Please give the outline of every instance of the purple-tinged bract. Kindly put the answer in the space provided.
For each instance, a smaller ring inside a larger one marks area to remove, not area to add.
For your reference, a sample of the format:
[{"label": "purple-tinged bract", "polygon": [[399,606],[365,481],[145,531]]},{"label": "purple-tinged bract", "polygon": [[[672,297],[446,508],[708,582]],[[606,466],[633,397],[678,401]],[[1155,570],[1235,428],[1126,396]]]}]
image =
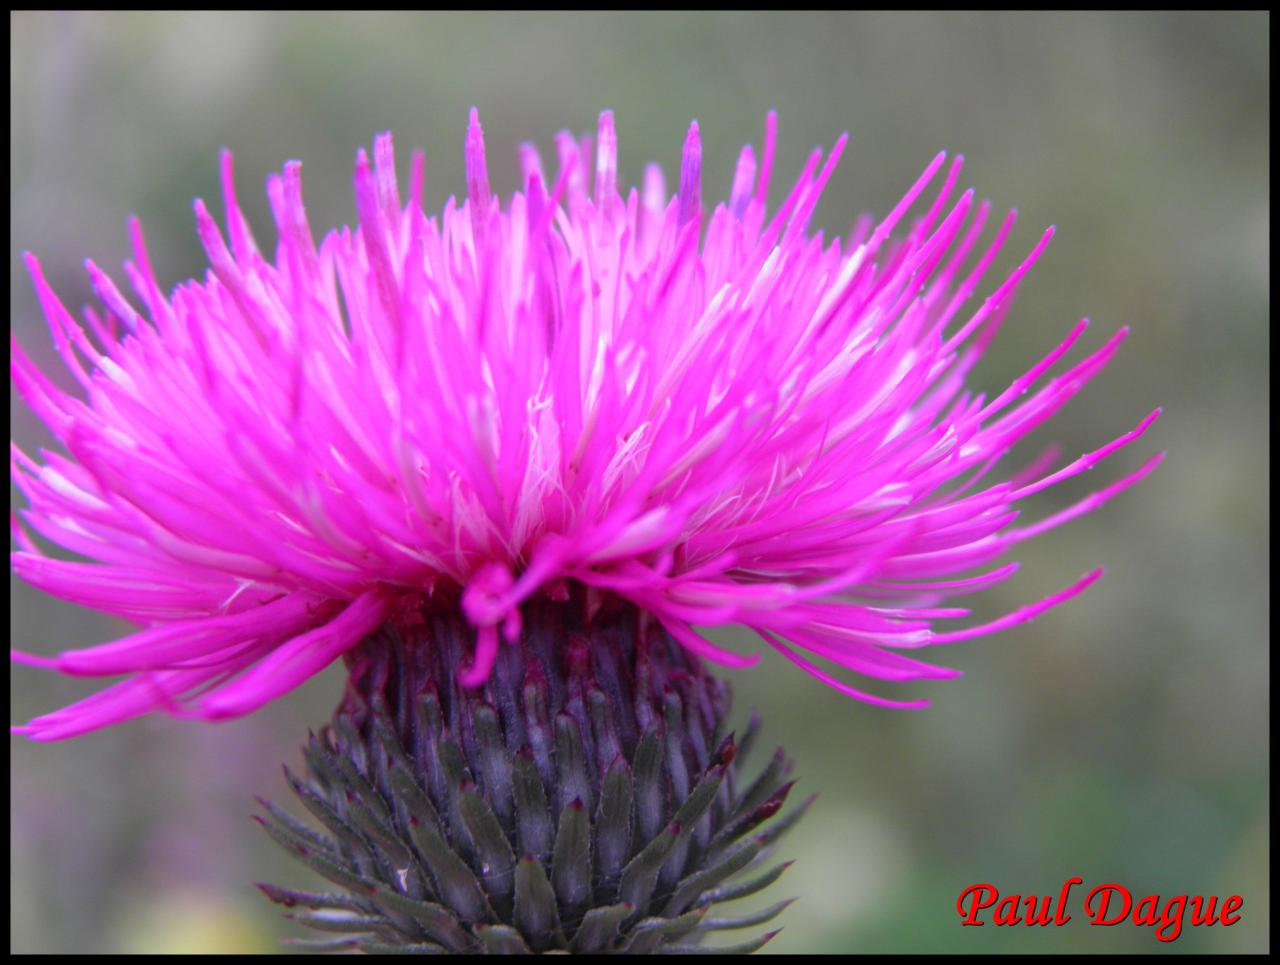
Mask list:
[{"label": "purple-tinged bract", "polygon": [[520,636],[522,603],[535,595],[565,600],[571,581],[644,609],[694,654],[737,668],[757,658],[711,645],[694,628],[739,623],[824,683],[871,702],[913,707],[856,690],[813,662],[887,681],[955,676],[901,653],[1011,627],[1082,591],[1100,570],[1055,595],[984,625],[944,629],[967,611],[938,604],[1010,577],[1009,548],[1098,505],[1150,472],[1160,457],[1044,521],[1013,525],[1024,498],[1087,469],[1141,435],[1159,410],[1114,441],[1057,469],[1053,453],[996,482],[988,474],[1011,447],[1056,413],[1115,353],[1126,332],[1052,378],[1048,373],[1085,330],[1084,321],[1024,375],[990,399],[967,390],[964,379],[998,329],[1024,276],[1049,241],[1049,231],[1008,278],[974,297],[1013,224],[1012,212],[985,242],[989,205],[954,192],[961,158],[907,220],[946,164],[940,153],[883,221],[862,221],[846,242],[808,233],[809,218],[846,142],[813,153],[780,208],[766,206],[776,133],[770,115],[762,155],[742,149],[728,203],[703,209],[698,125],[690,128],[673,197],[656,165],[646,169],[642,190],[619,194],[613,117],[601,115],[593,175],[588,144],[561,134],[554,181],[532,147],[521,151],[525,188],[502,204],[489,188],[482,131],[473,112],[466,144],[468,198],[429,218],[422,209],[424,158],[415,154],[407,200],[398,189],[389,134],[357,156],[354,183],[359,226],[314,239],[303,206],[299,163],[267,181],[279,242],[266,258],[237,203],[229,153],[222,158],[225,228],[197,201],[196,221],[212,270],[164,295],[135,222],[130,299],[92,262],[87,267],[104,307],[77,323],[26,257],[58,351],[84,396],[63,393],[13,344],[12,378],[67,453],[13,451],[12,475],[30,503],[21,515],[38,534],[88,561],[49,558],[16,520],[14,569],[39,589],[144,626],[118,641],[45,659],[15,652],[16,659],[79,675],[132,675],[97,695],[16,729],[36,739],[62,739],[156,710],[212,719],[243,715],[294,688],[382,626],[434,599],[456,597],[476,637],[461,683],[483,683],[504,641]]}]

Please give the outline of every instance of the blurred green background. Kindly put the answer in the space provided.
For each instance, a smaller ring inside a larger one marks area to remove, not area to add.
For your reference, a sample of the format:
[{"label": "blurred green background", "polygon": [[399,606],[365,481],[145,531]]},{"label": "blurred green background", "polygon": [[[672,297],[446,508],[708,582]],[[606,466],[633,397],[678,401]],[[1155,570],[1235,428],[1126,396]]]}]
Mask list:
[{"label": "blurred green background", "polygon": [[[819,803],[782,849],[798,860],[772,896],[801,895],[769,952],[1196,952],[1268,950],[1269,20],[1266,14],[1105,15],[797,14],[336,15],[23,13],[11,15],[11,306],[13,330],[30,351],[57,368],[18,252],[33,250],[70,307],[89,300],[83,257],[114,270],[126,255],[125,216],[141,215],[162,280],[170,285],[205,270],[189,207],[196,194],[217,202],[216,150],[235,150],[240,194],[262,239],[271,236],[262,182],[288,158],[304,158],[309,217],[317,232],[355,219],[349,179],[354,148],[393,128],[403,164],[415,144],[428,148],[428,208],[463,190],[462,147],[468,107],[480,107],[496,189],[515,190],[517,143],[593,129],[600,108],[616,109],[623,181],[635,182],[647,160],[661,161],[674,181],[682,137],[692,116],[702,124],[707,200],[726,196],[739,145],[758,141],[766,110],[781,112],[775,201],[810,149],[848,131],[853,139],[814,224],[843,234],[860,211],[884,213],[940,147],[967,155],[966,183],[1022,216],[1002,265],[1007,269],[1051,222],[1060,233],[1029,279],[976,383],[997,391],[1089,314],[1088,348],[1125,323],[1134,335],[1111,366],[1031,443],[1061,442],[1068,457],[1109,440],[1159,403],[1166,416],[1134,450],[1034,502],[1038,519],[1167,447],[1165,467],[1102,510],[1021,549],[1019,577],[973,601],[989,617],[1061,587],[1097,564],[1109,575],[1084,597],[1021,629],[933,655],[968,675],[955,683],[905,685],[893,694],[935,698],[928,711],[892,712],[843,699],[777,660],[733,677],[741,712],[754,705],[799,762],[799,793],[820,790]],[[335,703],[341,680],[333,670],[253,718],[210,727],[156,717],[51,747],[11,739],[11,950],[24,952],[269,951],[295,930],[248,885],[255,879],[313,885],[249,821],[254,793],[286,798],[278,766]],[[1146,893],[1244,895],[1241,923],[1189,930],[1173,945],[1134,925],[960,928],[954,902],[968,884],[991,881],[1004,893],[1055,894],[1070,875]],[[103,641],[127,629],[11,582],[13,645],[43,653]],[[19,722],[92,691],[97,685],[18,667],[11,672],[11,720]],[[32,449],[47,438],[27,411],[13,409],[12,436]]]}]

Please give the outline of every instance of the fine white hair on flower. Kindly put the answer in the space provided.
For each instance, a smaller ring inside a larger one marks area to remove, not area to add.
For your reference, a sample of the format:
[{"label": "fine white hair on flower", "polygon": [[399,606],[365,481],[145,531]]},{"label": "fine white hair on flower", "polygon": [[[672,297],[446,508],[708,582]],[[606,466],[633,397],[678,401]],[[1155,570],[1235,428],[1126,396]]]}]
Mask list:
[{"label": "fine white hair on flower", "polygon": [[1149,474],[1163,454],[1042,521],[1014,524],[1024,497],[1085,471],[1139,437],[1160,414],[1064,466],[1052,450],[1017,473],[993,473],[1004,454],[1057,412],[1110,360],[1127,334],[1123,328],[1090,355],[1050,375],[1087,327],[1082,320],[1025,373],[991,398],[968,389],[966,377],[1007,316],[1016,290],[1049,241],[1051,228],[1004,280],[985,279],[1015,220],[1012,211],[984,241],[991,206],[955,189],[963,160],[938,154],[882,221],[863,219],[848,240],[809,233],[809,218],[847,142],[813,152],[780,206],[768,207],[777,122],[769,115],[761,154],[742,149],[728,202],[708,210],[701,197],[702,150],[696,121],[686,137],[675,195],[651,165],[640,190],[619,185],[613,114],[601,114],[593,165],[589,140],[559,135],[554,181],[534,147],[521,148],[524,189],[501,201],[489,186],[482,129],[473,110],[466,142],[466,198],[429,217],[423,210],[424,155],[413,155],[407,200],[400,195],[389,133],[357,155],[354,182],[358,225],[314,238],[303,204],[300,164],[291,162],[266,182],[278,240],[269,258],[238,206],[230,153],[222,154],[223,225],[197,200],[196,227],[212,268],[165,295],[135,220],[128,297],[91,261],[86,265],[102,306],[76,321],[53,293],[34,255],[25,256],[58,353],[82,392],[62,392],[13,341],[12,378],[23,399],[50,428],[64,452],[12,453],[12,476],[29,503],[20,516],[34,532],[84,560],[48,557],[15,516],[15,572],[41,590],[143,626],[117,641],[44,659],[15,651],[14,659],[80,675],[132,675],[89,699],[14,729],[36,739],[62,739],[155,710],[214,719],[244,714],[291,690],[396,615],[453,593],[477,635],[463,684],[484,682],[503,643],[521,634],[521,602],[576,582],[645,610],[684,646],[710,661],[741,668],[758,658],[712,645],[694,628],[741,624],[806,672],[863,701],[914,707],[851,687],[838,672],[892,681],[956,676],[899,652],[971,638],[1021,623],[1084,590],[1102,571],[990,623],[947,629],[969,611],[939,604],[1009,578],[1011,547],[1096,507]]}]

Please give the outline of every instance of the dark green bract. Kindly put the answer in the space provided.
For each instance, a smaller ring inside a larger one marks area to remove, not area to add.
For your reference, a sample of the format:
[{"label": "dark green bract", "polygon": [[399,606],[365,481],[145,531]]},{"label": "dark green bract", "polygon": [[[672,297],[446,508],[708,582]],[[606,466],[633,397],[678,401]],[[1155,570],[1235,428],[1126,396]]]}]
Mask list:
[{"label": "dark green bract", "polygon": [[258,886],[305,925],[338,935],[308,947],[430,953],[755,951],[777,931],[716,948],[700,944],[712,931],[753,928],[773,919],[789,901],[741,916],[715,914],[713,906],[757,893],[778,878],[788,865],[768,863],[773,843],[801,816],[809,801],[776,820],[788,792],[790,764],[780,747],[757,777],[744,781],[739,770],[760,726],[754,714],[740,742],[722,733],[730,690],[641,611],[607,602],[587,621],[589,607],[543,601],[524,608],[524,630],[516,645],[504,645],[488,683],[470,690],[457,684],[457,669],[468,664],[473,634],[456,611],[426,613],[382,630],[349,654],[350,683],[334,722],[305,746],[309,777],[286,776],[304,805],[325,829],[318,833],[264,800],[266,831],[343,892],[318,894]]}]

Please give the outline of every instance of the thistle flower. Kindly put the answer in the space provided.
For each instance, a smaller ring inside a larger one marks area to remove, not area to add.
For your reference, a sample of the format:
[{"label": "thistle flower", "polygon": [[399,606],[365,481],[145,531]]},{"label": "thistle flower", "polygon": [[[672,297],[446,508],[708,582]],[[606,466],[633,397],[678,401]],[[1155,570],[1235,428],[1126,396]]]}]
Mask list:
[{"label": "thistle flower", "polygon": [[970,191],[952,201],[961,159],[953,160],[938,195],[896,244],[890,235],[945,163],[940,153],[882,222],[862,222],[848,243],[806,233],[809,218],[846,144],[813,154],[777,212],[765,209],[776,138],[771,115],[762,156],[742,150],[729,202],[703,217],[699,127],[689,128],[675,197],[650,165],[641,192],[619,195],[613,116],[602,114],[591,186],[584,145],[559,137],[560,174],[549,189],[536,151],[521,152],[526,186],[503,210],[489,187],[481,128],[473,112],[466,148],[468,200],[431,219],[422,212],[424,157],[415,155],[407,205],[398,191],[389,134],[355,161],[358,226],[312,240],[296,161],[267,182],[279,236],[274,262],[263,257],[237,202],[230,154],[221,158],[228,242],[201,200],[194,213],[213,270],[164,297],[136,220],[130,225],[135,257],[124,266],[146,318],[91,261],[86,267],[105,308],[78,324],[50,288],[34,255],[25,256],[58,351],[88,401],[61,392],[13,342],[12,378],[68,454],[12,452],[12,477],[30,502],[22,517],[41,535],[92,562],[49,558],[16,526],[15,572],[41,590],[148,627],[98,648],[16,659],[78,675],[135,675],[93,697],[17,729],[37,740],[65,738],[156,710],[214,719],[243,715],[296,687],[389,620],[451,585],[477,637],[461,682],[482,684],[506,639],[520,636],[520,604],[536,594],[563,595],[569,580],[618,596],[653,615],[685,648],[715,663],[741,668],[758,658],[713,646],[692,628],[740,623],[824,683],[871,702],[896,704],[839,682],[799,650],[859,674],[890,681],[954,676],[897,652],[971,638],[1021,623],[1085,589],[1097,570],[1055,595],[982,626],[936,630],[965,611],[934,606],[935,598],[987,588],[1013,575],[1015,563],[956,578],[1137,483],[1161,456],[1056,515],[1013,528],[1019,501],[1091,467],[1143,433],[1159,410],[1111,443],[1051,472],[1049,457],[999,483],[981,485],[1000,457],[1056,411],[1111,359],[1127,331],[1027,394],[1083,333],[1086,321],[994,399],[966,391],[964,378],[988,344],[1053,231],[966,318],[961,314],[1011,230],[1012,211],[967,274],[961,271],[989,216]]},{"label": "thistle flower", "polygon": [[[467,198],[431,218],[423,213],[424,158],[414,154],[407,204],[399,193],[390,134],[357,155],[354,182],[359,225],[314,240],[303,205],[298,162],[267,183],[278,236],[274,259],[265,258],[237,202],[230,154],[221,157],[226,233],[199,200],[194,215],[212,270],[164,296],[136,220],[126,272],[142,312],[91,262],[85,263],[103,308],[76,322],[26,255],[59,354],[87,398],[64,393],[13,343],[14,384],[67,452],[11,457],[30,528],[88,562],[47,557],[15,517],[15,572],[42,590],[146,627],[114,642],[45,659],[15,650],[13,659],[81,676],[131,675],[88,699],[13,729],[36,740],[64,739],[157,710],[211,721],[251,713],[345,655],[352,676],[333,728],[310,744],[311,779],[295,786],[335,837],[321,838],[275,815],[274,833],[358,896],[320,907],[319,923],[360,932],[362,945],[570,948],[590,915],[610,907],[601,948],[635,948],[643,923],[705,909],[719,893],[704,876],[780,785],[781,770],[744,792],[723,729],[728,697],[703,675],[702,661],[745,668],[759,656],[713,645],[694,628],[741,624],[805,672],[848,695],[885,706],[924,706],[852,686],[848,674],[892,682],[957,676],[901,652],[983,636],[1024,622],[1083,591],[1102,571],[991,622],[946,628],[969,611],[939,604],[1010,578],[1012,547],[1095,508],[1152,471],[1161,456],[1043,520],[1014,526],[1023,499],[1089,469],[1143,434],[1160,410],[1111,442],[1059,467],[1053,451],[995,483],[987,478],[1012,447],[1055,413],[1113,357],[1127,330],[1056,376],[1048,374],[1085,331],[1086,321],[993,399],[968,390],[965,379],[1007,316],[1016,290],[1049,241],[1051,228],[1009,276],[971,304],[1013,226],[1013,212],[980,244],[991,206],[955,191],[962,159],[953,159],[928,203],[906,220],[947,163],[940,153],[887,216],[828,242],[807,224],[846,144],[813,153],[780,208],[767,208],[777,127],[770,114],[761,155],[742,149],[728,202],[704,211],[698,124],[688,130],[675,196],[652,164],[639,191],[619,192],[613,115],[602,113],[595,145],[561,134],[554,181],[532,146],[521,149],[524,189],[503,206],[489,187],[482,130],[473,111],[466,144]],[[574,727],[537,774],[556,826],[525,854],[539,869],[492,875],[494,857],[523,861],[529,819],[508,792],[562,718]],[[597,874],[562,893],[553,853],[563,831],[595,856]],[[625,847],[598,808],[623,769],[633,778]],[[671,746],[655,774],[636,775],[647,734]],[[626,898],[627,870],[647,852],[655,882]],[[480,891],[456,891],[438,861],[470,869]],[[645,942],[701,935],[703,925],[683,919]],[[673,833],[700,789],[706,797],[686,831]],[[413,836],[433,821],[441,852]],[[594,700],[613,704],[617,720],[593,717]],[[679,722],[662,716],[671,693],[679,694]]]}]

